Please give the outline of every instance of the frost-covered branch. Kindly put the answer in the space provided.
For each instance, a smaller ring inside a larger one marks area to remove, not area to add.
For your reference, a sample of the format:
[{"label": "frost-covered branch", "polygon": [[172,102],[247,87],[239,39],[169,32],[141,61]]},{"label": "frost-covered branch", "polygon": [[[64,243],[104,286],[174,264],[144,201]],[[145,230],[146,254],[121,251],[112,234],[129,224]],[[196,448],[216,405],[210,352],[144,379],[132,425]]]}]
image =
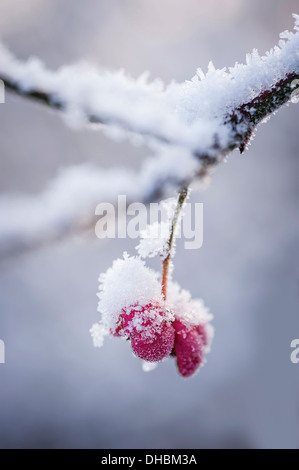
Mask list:
[{"label": "frost-covered branch", "polygon": [[255,50],[246,56],[246,65],[237,64],[233,68],[216,70],[211,62],[206,75],[199,69],[191,81],[187,81],[181,84],[173,83],[165,87],[161,81],[148,82],[146,73],[136,80],[125,75],[122,71],[114,73],[105,71],[86,65],[65,66],[55,72],[46,69],[38,59],[32,58],[25,62],[17,60],[2,46],[0,50],[0,77],[4,82],[7,89],[26,97],[63,111],[73,124],[79,125],[89,122],[98,124],[109,124],[121,130],[147,137],[156,141],[185,147],[201,159],[217,159],[237,147],[243,150],[254,127],[290,99],[293,81],[299,78],[299,17],[295,15],[295,32],[282,32],[279,45],[262,57]]},{"label": "frost-covered branch", "polygon": [[233,149],[238,148],[243,152],[256,126],[289,101],[299,80],[299,16],[295,15],[295,32],[282,32],[279,44],[261,58],[256,50],[246,56],[246,64],[218,70],[210,63],[206,75],[199,68],[192,80],[181,83],[171,83],[166,88],[160,80],[149,82],[146,74],[135,80],[121,72],[113,73],[85,65],[65,66],[55,72],[49,71],[39,60],[30,58],[27,62],[16,59],[5,47],[0,45],[0,79],[4,82],[6,89],[60,111],[71,126],[97,125],[101,129],[110,129],[126,135],[139,135],[159,155],[143,166],[140,175],[127,170],[108,170],[71,169],[51,184],[42,194],[35,197],[12,198],[4,195],[0,201],[2,221],[0,232],[0,251],[34,246],[64,235],[92,223],[95,205],[102,201],[115,201],[117,194],[128,194],[128,200],[149,202],[166,196],[172,190],[188,186],[195,178],[202,178]]},{"label": "frost-covered branch", "polygon": [[95,228],[95,208],[101,202],[110,202],[116,205],[118,195],[126,195],[128,204],[136,201],[146,203],[168,197],[189,178],[190,173],[195,171],[197,164],[196,159],[182,149],[166,147],[159,150],[159,155],[145,160],[139,172],[123,168],[101,169],[85,165],[70,167],[59,174],[48,186],[43,192],[35,195],[18,195],[8,194],[0,196],[0,210],[2,222],[0,226],[0,259],[21,253],[40,246],[47,245],[72,234],[83,234]]}]

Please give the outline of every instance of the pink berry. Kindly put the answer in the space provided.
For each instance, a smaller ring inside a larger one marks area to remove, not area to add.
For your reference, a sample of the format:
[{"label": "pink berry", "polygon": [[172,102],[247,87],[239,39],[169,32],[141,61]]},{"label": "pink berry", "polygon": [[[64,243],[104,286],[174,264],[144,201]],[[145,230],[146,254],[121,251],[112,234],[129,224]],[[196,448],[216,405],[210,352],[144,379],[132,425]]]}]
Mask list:
[{"label": "pink berry", "polygon": [[206,347],[208,344],[208,335],[207,331],[206,326],[202,325],[197,325],[194,327],[197,333],[201,336],[204,347]]},{"label": "pink berry", "polygon": [[144,360],[152,362],[156,362],[161,360],[169,355],[173,349],[175,335],[173,325],[169,318],[169,313],[164,306],[155,303],[149,303],[144,306],[135,305],[123,310],[119,317],[118,324],[113,333],[116,336],[124,336],[130,338],[133,351],[135,355]]},{"label": "pink berry", "polygon": [[132,348],[135,354],[140,358],[147,361],[152,362],[157,362],[170,355],[172,351],[174,344],[174,328],[170,322],[165,321],[161,329],[151,338],[147,338],[142,335],[137,333],[132,337],[131,342]]},{"label": "pink berry", "polygon": [[207,341],[207,335],[204,326],[200,325],[189,326],[177,319],[173,323],[175,331],[175,338],[174,351],[177,358],[177,363],[180,374],[184,377],[189,377],[195,373],[202,363],[204,356],[204,352]]}]

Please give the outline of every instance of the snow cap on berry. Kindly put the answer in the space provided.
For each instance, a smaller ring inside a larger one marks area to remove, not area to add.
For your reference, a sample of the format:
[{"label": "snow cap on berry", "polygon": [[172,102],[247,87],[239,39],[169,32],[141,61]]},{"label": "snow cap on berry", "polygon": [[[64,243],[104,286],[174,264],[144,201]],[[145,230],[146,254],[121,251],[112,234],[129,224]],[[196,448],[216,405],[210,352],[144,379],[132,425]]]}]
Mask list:
[{"label": "snow cap on berry", "polygon": [[129,257],[125,252],[123,259],[118,259],[114,261],[112,267],[107,270],[106,273],[100,275],[99,279],[100,283],[98,297],[99,297],[98,310],[102,315],[102,322],[110,331],[114,331],[118,324],[119,317],[123,310],[135,305],[143,306],[150,303],[162,302],[161,288],[158,279],[158,274],[152,270],[145,266],[145,262],[138,257]]}]

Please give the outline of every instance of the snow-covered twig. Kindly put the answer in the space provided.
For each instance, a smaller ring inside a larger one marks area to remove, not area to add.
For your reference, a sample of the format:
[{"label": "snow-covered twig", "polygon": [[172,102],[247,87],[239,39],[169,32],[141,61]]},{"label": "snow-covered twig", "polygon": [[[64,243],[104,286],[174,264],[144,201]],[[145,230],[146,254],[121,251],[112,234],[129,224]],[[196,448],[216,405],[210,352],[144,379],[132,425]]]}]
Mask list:
[{"label": "snow-covered twig", "polygon": [[102,202],[108,202],[117,205],[117,195],[126,195],[127,204],[138,201],[146,204],[152,201],[166,198],[186,182],[190,174],[195,171],[197,163],[195,159],[183,149],[167,147],[159,150],[159,155],[145,160],[139,172],[123,168],[102,169],[85,165],[80,165],[68,168],[61,172],[48,186],[43,192],[36,195],[30,195],[8,194],[0,196],[0,210],[2,222],[0,228],[0,260],[41,246],[50,244],[72,234],[84,234],[95,227],[95,207]]},{"label": "snow-covered twig", "polygon": [[176,206],[173,217],[170,230],[170,235],[167,243],[166,252],[163,258],[162,265],[162,282],[161,280],[163,298],[166,300],[167,296],[168,279],[169,275],[169,270],[175,238],[175,233],[176,229],[184,203],[188,195],[188,187],[184,187],[179,193]]}]

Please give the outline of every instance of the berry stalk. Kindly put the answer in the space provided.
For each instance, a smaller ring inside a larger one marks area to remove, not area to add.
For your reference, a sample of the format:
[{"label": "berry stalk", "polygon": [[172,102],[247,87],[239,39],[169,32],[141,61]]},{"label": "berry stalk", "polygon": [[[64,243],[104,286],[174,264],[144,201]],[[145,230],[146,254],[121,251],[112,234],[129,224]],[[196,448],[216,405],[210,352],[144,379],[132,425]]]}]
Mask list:
[{"label": "berry stalk", "polygon": [[167,289],[169,273],[170,262],[172,257],[172,253],[175,239],[175,231],[179,218],[182,208],[186,199],[188,195],[188,187],[186,186],[181,189],[179,193],[176,207],[172,221],[170,235],[167,244],[167,248],[166,255],[162,263],[162,293],[164,300],[166,300],[167,294]]}]

